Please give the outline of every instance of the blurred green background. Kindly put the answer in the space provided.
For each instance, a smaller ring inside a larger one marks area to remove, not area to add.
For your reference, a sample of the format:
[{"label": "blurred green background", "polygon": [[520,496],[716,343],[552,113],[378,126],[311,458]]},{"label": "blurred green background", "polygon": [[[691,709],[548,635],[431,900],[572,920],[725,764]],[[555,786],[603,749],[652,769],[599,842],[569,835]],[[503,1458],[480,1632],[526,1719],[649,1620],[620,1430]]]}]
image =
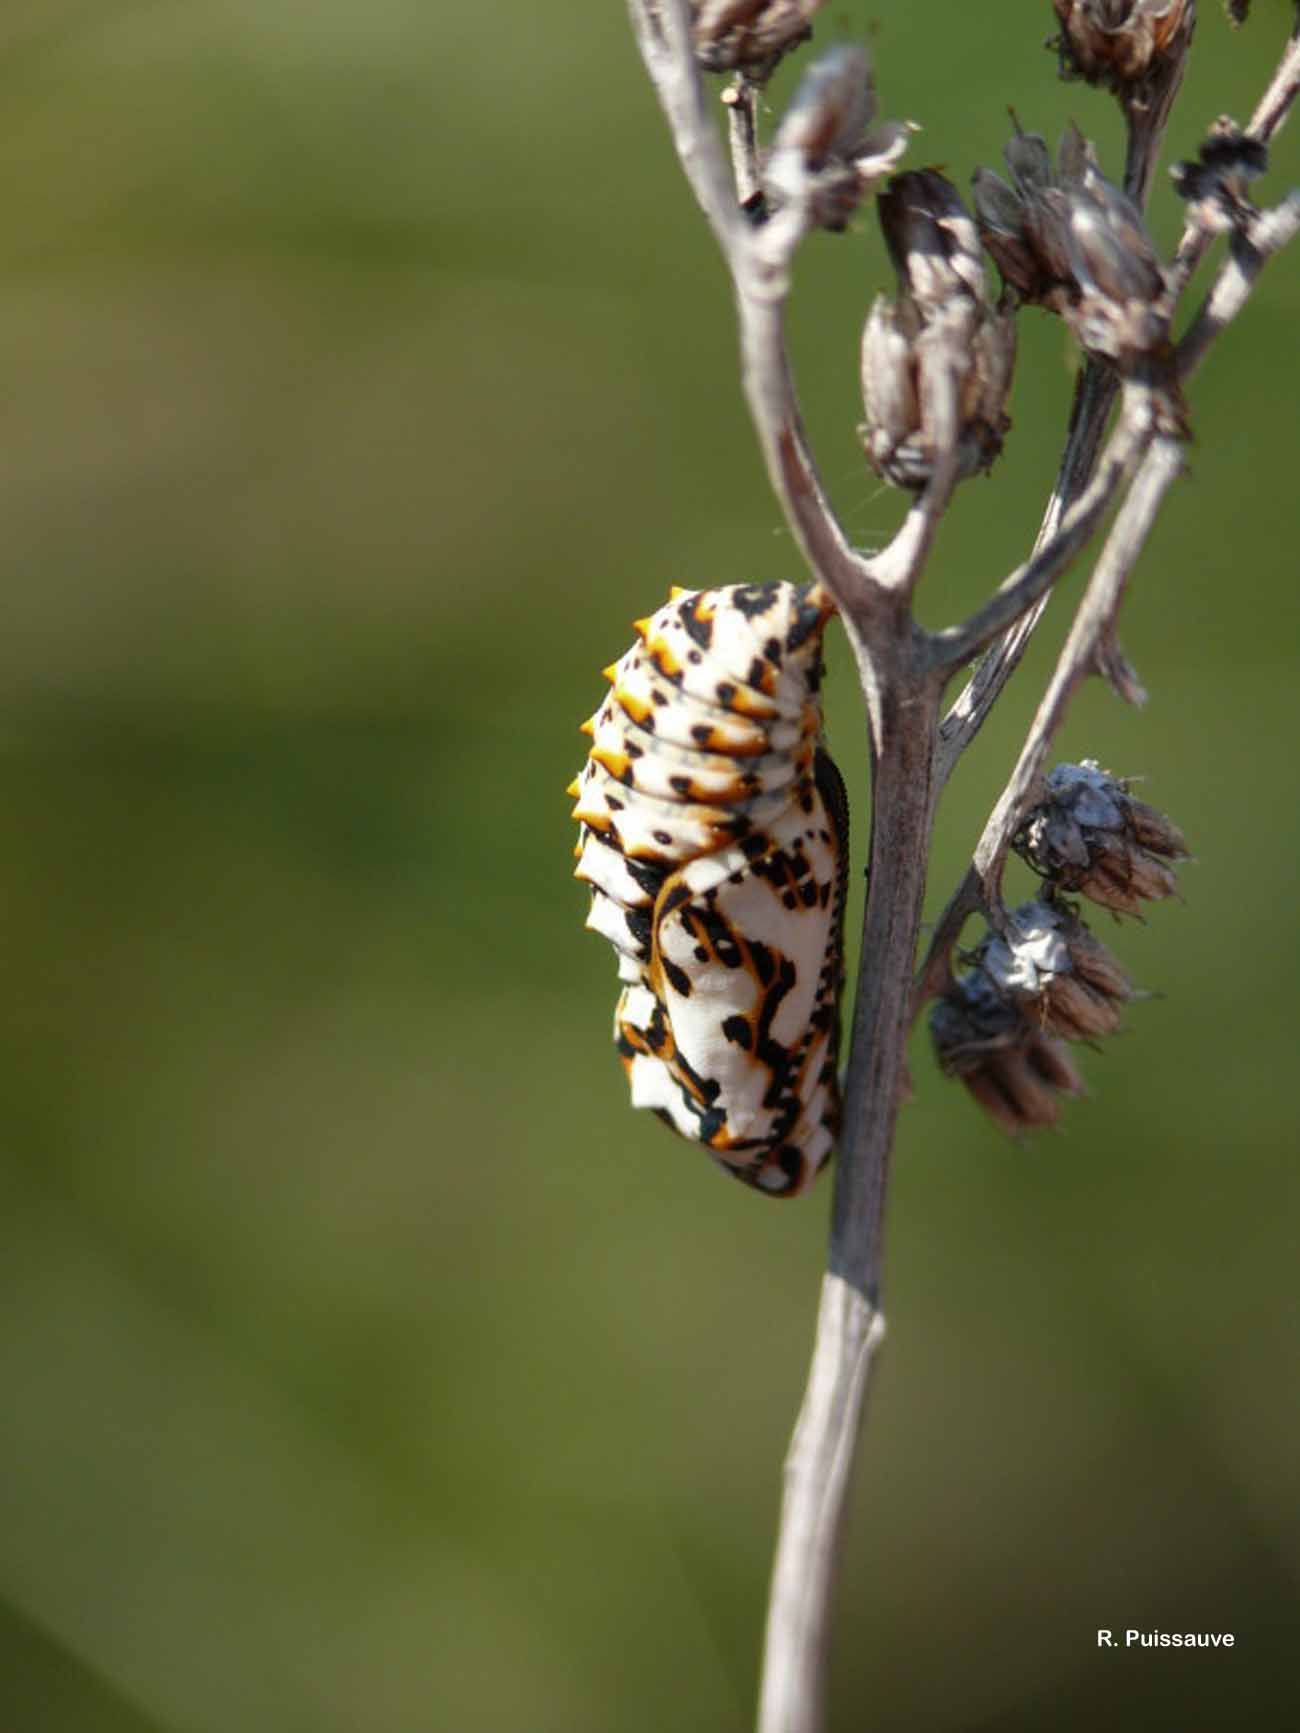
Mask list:
[{"label": "blurred green background", "polygon": [[[750,1719],[781,1459],[803,1383],[831,1188],[779,1208],[742,1189],[627,1103],[609,1041],[613,959],[582,927],[565,796],[604,665],[669,585],[798,576],[739,404],[728,293],[634,60],[621,5],[449,7],[404,0],[8,0],[0,26],[0,494],[4,1168],[0,1266],[0,1723],[8,1733],[739,1731]],[[1090,689],[1061,744],[1134,774],[1194,839],[1185,897],[1112,941],[1152,997],[1085,1067],[1094,1093],[1029,1149],[1002,1142],[916,1044],[890,1230],[889,1337],[857,1488],[833,1678],[837,1729],[1210,1728],[1258,1722],[1293,1690],[1300,1524],[1295,1298],[1296,352],[1300,255],[1278,262],[1195,386],[1192,476],[1172,496],[1125,615],[1125,644],[1153,694],[1142,714]],[[1118,130],[1104,97],[1055,80],[1049,7],[946,3],[830,9],[820,38],[873,31],[883,110],[924,122],[912,165],[996,163],[1008,106],[1054,136],[1073,114],[1114,162]],[[1057,325],[1027,314],[1009,450],[993,480],[963,489],[922,601],[935,623],[971,607],[1027,548],[1059,445],[1071,365]],[[807,250],[793,333],[816,448],[852,535],[878,544],[901,513],[856,452],[856,330],[886,268],[872,221]],[[1249,112],[1291,12],[1275,4],[1237,36],[1208,4],[1171,144],[1184,155],[1215,114]],[[944,807],[931,894],[941,903],[1006,772],[1066,614],[1060,606]],[[1097,1654],[1097,1627],[1233,1630],[1231,1654]],[[840,642],[831,649],[830,730],[852,790],[864,782],[860,717]],[[1271,194],[1300,178],[1292,131],[1276,148]],[[1152,222],[1167,248],[1179,217],[1162,180]]]}]

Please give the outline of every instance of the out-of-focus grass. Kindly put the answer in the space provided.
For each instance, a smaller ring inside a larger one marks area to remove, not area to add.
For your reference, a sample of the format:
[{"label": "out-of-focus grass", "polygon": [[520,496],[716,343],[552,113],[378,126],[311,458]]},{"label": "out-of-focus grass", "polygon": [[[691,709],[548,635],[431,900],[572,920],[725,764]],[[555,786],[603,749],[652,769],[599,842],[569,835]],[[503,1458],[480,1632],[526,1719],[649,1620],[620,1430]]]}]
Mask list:
[{"label": "out-of-focus grass", "polygon": [[[44,1733],[178,1729],[740,1729],[748,1723],[780,1462],[804,1369],[828,1198],[769,1209],[627,1106],[608,1042],[611,960],[581,929],[564,795],[602,666],[669,582],[788,576],[797,570],[744,427],[725,287],[636,72],[620,11],[360,5],[10,5],[0,26],[0,450],[7,629],[0,640],[0,897],[5,1148],[0,1264],[0,1656],[7,1726]],[[1198,442],[1127,608],[1125,642],[1154,695],[1141,716],[1088,692],[1063,745],[1147,776],[1196,844],[1185,900],[1112,941],[1154,997],[1086,1068],[1094,1090],[1057,1137],[1017,1151],[987,1132],[916,1047],[891,1230],[891,1339],[858,1493],[837,1659],[836,1723],[936,1728],[1202,1724],[1260,1715],[1290,1679],[1297,1554],[1292,1046],[1296,826],[1291,365],[1299,264],[1282,260],[1194,389]],[[915,154],[960,178],[998,153],[1007,104],[1053,133],[1068,112],[1114,146],[1103,99],[1054,81],[1044,5],[991,33],[982,7],[886,10],[875,38],[883,105],[926,121]],[[885,271],[871,221],[809,250],[792,331],[828,481],[856,535],[879,540],[899,513],[855,453],[855,330]],[[1024,551],[1069,391],[1059,331],[1028,317],[1008,453],[993,481],[963,490],[922,602],[927,619],[951,619]],[[1021,734],[1051,629],[954,785],[937,844],[933,905],[951,885]],[[1266,15],[1236,38],[1209,14],[1174,141],[1185,152],[1212,114],[1248,109],[1272,50]],[[1233,1628],[1231,1657],[1097,1657],[1096,1627]],[[863,788],[860,723],[840,645],[833,648],[829,724],[852,786]],[[1287,133],[1269,187],[1296,177]]]}]

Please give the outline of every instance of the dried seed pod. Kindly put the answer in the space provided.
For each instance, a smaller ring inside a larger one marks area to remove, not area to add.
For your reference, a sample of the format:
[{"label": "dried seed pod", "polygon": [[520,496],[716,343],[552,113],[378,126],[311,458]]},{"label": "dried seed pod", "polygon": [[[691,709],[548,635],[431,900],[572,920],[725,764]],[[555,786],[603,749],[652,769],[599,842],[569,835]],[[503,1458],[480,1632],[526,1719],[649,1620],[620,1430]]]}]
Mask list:
[{"label": "dried seed pod", "polygon": [[703,70],[713,73],[740,71],[754,83],[764,83],[787,53],[812,37],[811,20],[826,0],[692,0],[689,9],[697,62]]},{"label": "dried seed pod", "polygon": [[988,169],[977,169],[972,184],[980,235],[1007,282],[1025,300],[1038,303],[1063,316],[1088,354],[1112,361],[1124,370],[1167,344],[1168,326],[1164,276],[1137,205],[1102,175],[1091,146],[1072,125],[1064,135],[1053,170],[1042,138],[1019,132],[1004,151],[1013,184],[1010,188]]},{"label": "dried seed pod", "polygon": [[1061,1096],[1080,1096],[1084,1082],[1062,1044],[1026,1018],[1022,1011],[1000,994],[990,977],[976,969],[957,979],[952,989],[931,1009],[930,1028],[938,1062],[946,1075],[958,1077],[995,1123],[1012,1136],[1057,1123]]},{"label": "dried seed pod", "polygon": [[910,129],[903,123],[884,123],[870,130],[875,110],[875,96],[869,61],[863,49],[845,44],[820,57],[805,73],[778,128],[764,171],[765,188],[774,206],[797,204],[815,226],[842,231],[863,197],[894,168],[905,149]]},{"label": "dried seed pod", "polygon": [[1052,0],[1063,30],[1055,43],[1060,56],[1062,75],[1106,86],[1121,95],[1138,92],[1154,78],[1178,68],[1186,54],[1195,25],[1195,0]]},{"label": "dried seed pod", "polygon": [[1022,906],[1010,915],[1004,935],[990,933],[976,950],[973,960],[1002,996],[1010,1000],[1045,1031],[1073,1041],[1090,1041],[1116,1032],[1122,1021],[1122,1007],[1133,995],[1133,985],[1112,955],[1075,916],[1059,905],[1037,901]]},{"label": "dried seed pod", "polygon": [[1188,202],[1194,219],[1211,233],[1223,233],[1242,228],[1257,212],[1248,195],[1249,183],[1268,168],[1268,146],[1246,134],[1236,122],[1225,116],[1216,121],[1198,149],[1198,161],[1177,163],[1170,172],[1177,192]]},{"label": "dried seed pod", "polygon": [[[878,296],[867,319],[862,338],[861,371],[865,418],[860,434],[872,469],[895,485],[917,489],[928,481],[942,448],[955,437],[960,478],[987,470],[1000,452],[1009,421],[1005,411],[1014,366],[1016,329],[1010,313],[990,303],[977,228],[952,184],[932,170],[897,175],[878,202],[883,232],[900,281],[897,301]],[[956,427],[946,425],[946,394],[938,389],[944,375],[951,375],[957,386]]]},{"label": "dried seed pod", "polygon": [[955,299],[986,304],[985,268],[976,225],[953,184],[935,170],[921,170],[898,174],[878,200],[878,212],[885,241],[902,288],[926,314],[938,311]]},{"label": "dried seed pod", "polygon": [[1096,761],[1085,760],[1080,764],[1059,764],[1046,778],[1044,799],[1027,815],[1014,840],[1015,849],[1029,865],[1059,889],[1084,896],[1118,914],[1140,915],[1142,902],[1162,900],[1177,893],[1178,879],[1169,862],[1190,858],[1183,833],[1164,814],[1131,796],[1128,783],[1102,769]]}]

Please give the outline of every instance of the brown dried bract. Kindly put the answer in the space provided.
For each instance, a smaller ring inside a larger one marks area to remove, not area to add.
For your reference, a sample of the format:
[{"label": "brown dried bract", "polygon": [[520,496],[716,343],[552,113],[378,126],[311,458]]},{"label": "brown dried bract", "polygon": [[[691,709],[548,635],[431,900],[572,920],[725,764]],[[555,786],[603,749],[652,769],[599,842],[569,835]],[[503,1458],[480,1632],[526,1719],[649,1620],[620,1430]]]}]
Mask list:
[{"label": "brown dried bract", "polygon": [[1121,915],[1139,916],[1143,902],[1163,900],[1178,893],[1178,879],[1171,862],[1190,858],[1184,834],[1167,816],[1131,795],[1128,783],[1105,772],[1096,761],[1086,760],[1081,764],[1059,764],[1046,779],[1043,800],[1029,812],[1013,843],[1022,858],[1059,890],[1082,896]]},{"label": "brown dried bract", "polygon": [[1060,55],[1063,74],[1106,86],[1124,95],[1180,62],[1190,42],[1195,22],[1195,0],[1052,0],[1063,30],[1055,43]]},{"label": "brown dried bract", "polygon": [[931,1011],[930,1026],[938,1061],[945,1074],[959,1078],[976,1101],[1001,1129],[1013,1137],[1057,1123],[1061,1097],[1083,1094],[1083,1079],[1062,1044],[1026,1018],[1019,1008],[1000,995],[988,976],[978,969],[960,978]]},{"label": "brown dried bract", "polygon": [[[878,201],[883,232],[900,281],[898,299],[877,298],[863,330],[861,374],[866,419],[859,433],[874,471],[895,485],[917,489],[928,481],[946,441],[955,435],[959,479],[988,469],[999,453],[1010,422],[1005,412],[1015,359],[1015,327],[1010,312],[989,300],[977,227],[956,191],[942,175],[929,170],[898,175]],[[944,373],[957,381],[956,428],[945,426],[943,395],[934,388]]]},{"label": "brown dried bract", "polygon": [[1164,275],[1136,204],[1101,174],[1091,144],[1071,125],[1063,137],[1054,167],[1042,137],[1018,131],[1003,151],[1012,184],[981,167],[973,177],[974,202],[981,238],[1008,283],[1022,300],[1039,303],[1065,318],[1084,350],[1128,370],[1141,358],[1165,349],[1169,337]]},{"label": "brown dried bract", "polygon": [[1009,916],[1004,934],[989,934],[976,951],[974,961],[1000,993],[1044,1031],[1074,1041],[1093,1041],[1113,1033],[1122,1025],[1123,1007],[1133,995],[1133,986],[1115,958],[1066,907],[1039,901],[1024,905]]},{"label": "brown dried bract", "polygon": [[765,81],[788,52],[812,37],[811,20],[825,0],[694,0],[690,7],[692,33],[698,62],[703,70],[715,73],[738,71],[756,83]]}]

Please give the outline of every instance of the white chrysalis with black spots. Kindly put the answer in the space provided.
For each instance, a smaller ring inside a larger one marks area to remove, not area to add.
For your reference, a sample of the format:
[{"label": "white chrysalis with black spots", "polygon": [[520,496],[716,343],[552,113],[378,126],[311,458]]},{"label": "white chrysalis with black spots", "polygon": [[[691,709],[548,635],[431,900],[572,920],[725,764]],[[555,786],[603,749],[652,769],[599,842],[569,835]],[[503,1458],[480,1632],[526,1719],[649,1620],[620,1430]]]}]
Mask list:
[{"label": "white chrysalis with black spots", "polygon": [[576,875],[592,887],[588,925],[615,946],[623,986],[613,1032],[635,1106],[650,1108],[685,1137],[704,1144],[729,1172],[769,1195],[793,1196],[806,1189],[832,1152],[840,1109],[836,1070],[849,819],[843,783],[821,741],[821,636],[834,607],[820,587],[784,584],[673,592],[667,605],[637,626],[638,642],[606,673],[611,691],[584,729],[593,739],[587,765],[570,789],[581,828]]}]

